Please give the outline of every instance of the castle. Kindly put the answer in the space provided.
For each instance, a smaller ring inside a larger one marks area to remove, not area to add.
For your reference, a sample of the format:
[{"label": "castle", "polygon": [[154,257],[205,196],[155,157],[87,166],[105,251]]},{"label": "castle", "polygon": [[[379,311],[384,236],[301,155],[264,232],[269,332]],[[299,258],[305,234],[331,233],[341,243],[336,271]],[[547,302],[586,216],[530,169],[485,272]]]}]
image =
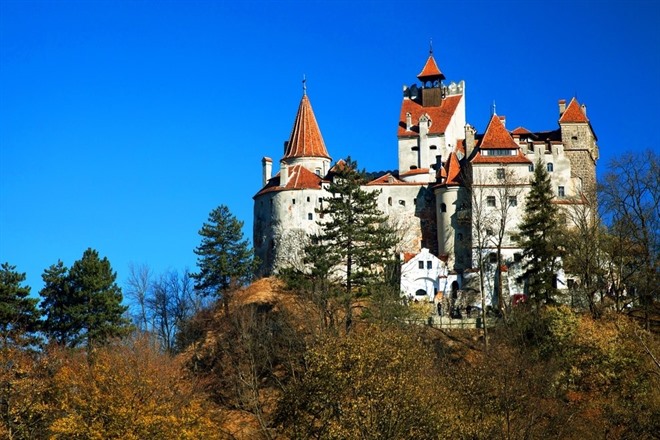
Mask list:
[{"label": "castle", "polygon": [[[596,184],[597,139],[586,113],[586,107],[573,98],[568,102],[559,99],[558,128],[534,133],[521,126],[509,131],[505,118],[494,113],[482,135],[466,122],[465,81],[445,83],[445,77],[431,52],[417,79],[421,82],[404,88],[398,126],[398,171],[386,173],[366,183],[365,189],[379,191],[378,205],[401,236],[400,248],[395,251],[403,255],[401,290],[407,295],[432,300],[440,293],[455,299],[474,280],[480,260],[485,263],[482,270],[496,272],[495,241],[502,254],[500,262],[503,291],[509,297],[523,293],[523,286],[515,280],[521,256],[513,237],[521,218],[534,169],[539,160],[548,170],[556,196],[554,202],[563,207],[588,203]],[[308,97],[303,89],[303,96],[276,175],[272,175],[272,159],[264,157],[262,161],[263,185],[254,197],[254,249],[260,261],[262,275],[276,273],[279,268],[293,266],[301,267],[306,236],[317,231],[317,211],[329,195],[326,190],[332,176],[332,160],[325,145]],[[487,287],[490,297],[498,294],[491,275]],[[560,288],[570,282],[562,272],[557,280]],[[465,298],[467,305],[475,299]]]}]

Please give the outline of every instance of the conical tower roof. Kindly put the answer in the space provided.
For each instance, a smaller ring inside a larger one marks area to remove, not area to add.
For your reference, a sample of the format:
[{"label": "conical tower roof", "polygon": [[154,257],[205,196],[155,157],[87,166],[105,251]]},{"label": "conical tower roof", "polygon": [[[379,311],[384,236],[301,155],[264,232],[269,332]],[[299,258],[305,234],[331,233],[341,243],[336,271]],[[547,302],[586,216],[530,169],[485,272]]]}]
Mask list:
[{"label": "conical tower roof", "polygon": [[286,146],[283,159],[303,157],[313,157],[330,158],[326,148],[319,128],[315,118],[309,98],[304,94],[301,100],[293,127],[291,134]]},{"label": "conical tower roof", "polygon": [[441,80],[446,79],[444,75],[440,70],[431,52],[421,72],[417,76],[418,79],[423,82],[430,81]]}]

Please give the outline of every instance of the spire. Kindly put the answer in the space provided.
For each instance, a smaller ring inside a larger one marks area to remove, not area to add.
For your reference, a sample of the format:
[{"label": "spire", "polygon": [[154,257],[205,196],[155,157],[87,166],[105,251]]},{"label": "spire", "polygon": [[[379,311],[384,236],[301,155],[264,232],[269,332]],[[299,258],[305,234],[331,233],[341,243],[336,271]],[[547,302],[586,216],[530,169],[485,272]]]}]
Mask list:
[{"label": "spire", "polygon": [[306,81],[306,77],[303,73],[302,88],[303,86],[303,96],[306,96],[307,94]]},{"label": "spire", "polygon": [[417,76],[418,79],[423,82],[441,80],[445,79],[444,74],[440,70],[433,56],[433,51],[432,42],[431,40],[429,52],[429,57],[426,62],[421,72]]},{"label": "spire", "polygon": [[326,148],[319,128],[317,123],[308,97],[306,94],[306,79],[303,79],[303,96],[301,100],[291,134],[286,146],[283,159],[302,157],[313,157],[330,158]]}]

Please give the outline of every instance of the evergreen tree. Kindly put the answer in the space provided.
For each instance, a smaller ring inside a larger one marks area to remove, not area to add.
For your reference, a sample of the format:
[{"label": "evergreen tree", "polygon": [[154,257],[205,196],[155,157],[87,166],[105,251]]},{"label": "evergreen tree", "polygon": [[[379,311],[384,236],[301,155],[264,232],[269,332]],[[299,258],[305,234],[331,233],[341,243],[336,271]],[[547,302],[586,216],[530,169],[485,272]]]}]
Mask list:
[{"label": "evergreen tree", "polygon": [[39,293],[42,298],[42,302],[40,307],[46,319],[43,323],[43,328],[47,337],[54,340],[58,343],[64,345],[69,343],[70,335],[75,334],[75,330],[78,326],[68,312],[69,302],[73,300],[69,294],[70,288],[68,280],[68,269],[60,260],[45,270],[42,276],[44,283],[44,287]]},{"label": "evergreen tree", "polygon": [[121,305],[122,299],[121,289],[116,283],[116,277],[107,258],[100,259],[97,251],[90,248],[85,251],[81,260],[76,261],[68,272],[61,261],[47,269],[43,276],[45,286],[40,293],[43,298],[42,309],[47,317],[44,326],[45,333],[59,343],[75,346],[85,343],[89,347],[98,343],[102,343],[111,338],[125,336],[130,330],[129,320],[124,317],[127,307]]},{"label": "evergreen tree", "polygon": [[17,272],[15,267],[6,262],[0,266],[0,348],[5,348],[11,345],[24,346],[36,341],[35,333],[38,329],[40,313],[37,308],[38,299],[29,297],[31,287],[20,285],[26,280],[26,274]]},{"label": "evergreen tree", "polygon": [[554,196],[549,175],[543,162],[539,160],[536,164],[531,189],[526,198],[526,204],[522,221],[519,227],[518,243],[523,248],[524,266],[524,272],[521,278],[527,282],[529,296],[538,303],[542,301],[548,302],[553,301],[556,290],[554,282],[556,272],[559,268],[562,254],[558,240],[560,232],[560,217],[558,208],[553,202]]},{"label": "evergreen tree", "polygon": [[364,183],[364,175],[358,171],[356,162],[349,157],[346,162],[341,162],[335,166],[333,179],[327,190],[333,195],[325,199],[322,207],[319,212],[321,220],[319,220],[320,232],[312,237],[311,244],[307,247],[308,260],[312,265],[312,275],[326,279],[336,274],[342,286],[346,328],[349,331],[352,323],[352,303],[354,297],[368,294],[375,289],[385,288],[389,281],[385,270],[393,258],[396,239],[394,232],[387,224],[385,215],[378,209],[377,202],[378,192],[365,190],[360,186]]},{"label": "evergreen tree", "polygon": [[227,206],[221,205],[209,213],[208,222],[204,223],[198,234],[202,236],[201,244],[193,251],[198,255],[197,264],[199,272],[190,275],[197,281],[195,287],[209,294],[221,297],[226,311],[228,311],[229,303],[229,297],[231,290],[241,286],[251,279],[255,268],[255,262],[253,252],[249,245],[248,240],[243,238],[243,223],[231,214]]}]

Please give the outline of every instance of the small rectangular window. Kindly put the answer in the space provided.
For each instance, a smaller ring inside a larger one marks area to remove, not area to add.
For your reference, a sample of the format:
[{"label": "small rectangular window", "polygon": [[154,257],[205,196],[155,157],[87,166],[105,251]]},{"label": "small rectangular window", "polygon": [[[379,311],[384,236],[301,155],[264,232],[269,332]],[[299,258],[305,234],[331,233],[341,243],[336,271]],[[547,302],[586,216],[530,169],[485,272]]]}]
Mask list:
[{"label": "small rectangular window", "polygon": [[517,197],[515,196],[509,196],[508,200],[510,208],[511,207],[516,207],[517,205]]},{"label": "small rectangular window", "polygon": [[489,256],[489,262],[492,263],[497,263],[497,254],[495,253],[490,253]]},{"label": "small rectangular window", "polygon": [[565,197],[565,190],[564,186],[558,186],[558,196],[561,197]]},{"label": "small rectangular window", "polygon": [[310,202],[310,197],[307,197],[306,200],[308,202]]},{"label": "small rectangular window", "polygon": [[486,201],[487,206],[490,207],[496,207],[496,201],[495,196],[487,196]]},{"label": "small rectangular window", "polygon": [[405,200],[399,200],[399,205],[404,206],[405,206]]},{"label": "small rectangular window", "polygon": [[294,199],[296,198],[292,199],[292,204],[295,205],[296,203],[296,199]]},{"label": "small rectangular window", "polygon": [[308,220],[313,220],[313,215],[312,213],[308,213]]},{"label": "small rectangular window", "polygon": [[504,168],[498,168],[496,171],[496,175],[497,179],[504,179],[505,175],[505,171]]},{"label": "small rectangular window", "polygon": [[530,172],[534,172],[534,164],[530,164],[528,167],[529,171]]},{"label": "small rectangular window", "polygon": [[419,261],[418,264],[419,269],[424,269],[424,263],[423,261]]},{"label": "small rectangular window", "polygon": [[427,261],[426,263],[427,269],[432,269],[433,265],[432,266],[432,261]]}]

